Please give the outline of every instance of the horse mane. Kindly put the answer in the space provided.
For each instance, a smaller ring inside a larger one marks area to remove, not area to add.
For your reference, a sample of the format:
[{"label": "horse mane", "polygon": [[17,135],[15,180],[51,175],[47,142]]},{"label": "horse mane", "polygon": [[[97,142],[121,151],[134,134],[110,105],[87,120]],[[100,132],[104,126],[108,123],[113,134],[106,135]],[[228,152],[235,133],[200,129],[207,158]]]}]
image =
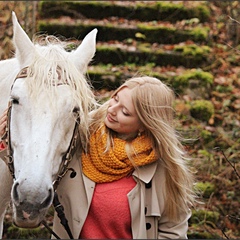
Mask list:
[{"label": "horse mane", "polygon": [[84,142],[86,142],[88,136],[89,114],[90,111],[96,108],[97,104],[93,93],[91,84],[86,78],[86,77],[75,65],[71,58],[71,54],[65,50],[66,46],[70,44],[60,40],[53,36],[48,36],[44,37],[42,36],[35,40],[35,50],[33,55],[32,62],[28,67],[27,77],[26,79],[32,101],[37,101],[40,92],[45,91],[48,93],[53,111],[57,99],[56,94],[56,89],[58,85],[63,84],[69,85],[73,99],[73,103],[77,104],[79,108],[81,120],[80,126],[81,136],[83,133]]}]

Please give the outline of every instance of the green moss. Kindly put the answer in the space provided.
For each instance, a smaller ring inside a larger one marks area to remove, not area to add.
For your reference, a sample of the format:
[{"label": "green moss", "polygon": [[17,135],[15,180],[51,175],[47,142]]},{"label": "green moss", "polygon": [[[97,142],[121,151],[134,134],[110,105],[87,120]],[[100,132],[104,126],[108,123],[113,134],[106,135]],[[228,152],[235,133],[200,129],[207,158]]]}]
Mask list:
[{"label": "green moss", "polygon": [[192,34],[194,40],[197,41],[206,41],[208,37],[209,33],[209,28],[198,27],[194,27],[194,29],[189,32]]},{"label": "green moss", "polygon": [[200,134],[201,138],[203,139],[206,144],[215,140],[214,136],[213,135],[210,131],[206,130],[202,130]]},{"label": "green moss", "polygon": [[189,45],[179,45],[174,47],[174,51],[176,52],[180,52],[181,53],[185,56],[198,56],[207,55],[209,52],[210,54],[211,48],[207,46],[198,46],[195,44],[191,44]]},{"label": "green moss", "polygon": [[191,116],[197,119],[202,121],[206,121],[207,122],[211,117],[214,113],[214,107],[212,103],[210,101],[206,100],[196,100],[191,103],[190,110]]},{"label": "green moss", "polygon": [[221,93],[231,93],[233,88],[234,87],[230,85],[224,86],[226,85],[222,86],[224,85],[217,85],[216,87],[216,91],[220,92]]},{"label": "green moss", "polygon": [[210,10],[208,6],[203,4],[200,4],[195,8],[196,14],[200,20],[201,19],[202,21],[206,21],[210,18],[211,14]]},{"label": "green moss", "polygon": [[201,210],[194,210],[192,211],[192,215],[189,221],[190,224],[204,224],[206,223],[210,225],[210,226],[215,225],[217,225],[219,220],[220,214],[218,212],[205,210],[199,209]]},{"label": "green moss", "polygon": [[42,227],[40,227],[32,229],[26,229],[17,227],[13,225],[7,229],[7,235],[9,239],[48,239],[50,238],[50,234],[46,228]]},{"label": "green moss", "polygon": [[199,182],[195,185],[195,189],[201,193],[204,198],[209,198],[211,195],[215,190],[215,185],[209,182]]}]

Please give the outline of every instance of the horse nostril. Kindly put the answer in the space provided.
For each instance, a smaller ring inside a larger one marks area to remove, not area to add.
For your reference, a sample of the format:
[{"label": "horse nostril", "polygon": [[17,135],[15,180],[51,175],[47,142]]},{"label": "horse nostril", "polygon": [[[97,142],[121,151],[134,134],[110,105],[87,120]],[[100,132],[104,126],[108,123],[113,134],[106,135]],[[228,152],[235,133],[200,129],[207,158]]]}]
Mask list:
[{"label": "horse nostril", "polygon": [[46,199],[41,203],[41,207],[43,208],[47,208],[48,207],[52,204],[53,196],[53,189],[51,189],[53,188],[49,189],[49,193]]},{"label": "horse nostril", "polygon": [[13,198],[15,202],[19,202],[19,198],[18,189],[19,183],[18,182],[14,184],[13,189]]}]

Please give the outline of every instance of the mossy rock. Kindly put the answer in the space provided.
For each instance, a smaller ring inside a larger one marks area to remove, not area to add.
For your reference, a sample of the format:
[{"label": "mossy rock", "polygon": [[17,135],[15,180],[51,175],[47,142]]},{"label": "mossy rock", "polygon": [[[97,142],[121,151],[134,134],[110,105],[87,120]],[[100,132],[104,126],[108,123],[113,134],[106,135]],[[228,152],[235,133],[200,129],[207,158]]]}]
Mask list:
[{"label": "mossy rock", "polygon": [[196,183],[195,187],[196,191],[201,193],[202,195],[202,197],[207,198],[209,198],[210,197],[213,192],[214,194],[215,189],[215,185],[209,182],[199,182],[197,183]]},{"label": "mossy rock", "polygon": [[189,81],[194,80],[198,80],[198,84],[192,85],[192,87],[198,87],[198,85],[200,85],[206,87],[209,85],[211,85],[213,82],[214,77],[213,76],[211,73],[203,71],[199,69],[195,69],[187,71],[185,73],[181,75],[174,78],[174,83],[173,81],[174,87],[180,88],[181,87],[190,87],[191,82]]},{"label": "mossy rock", "polygon": [[191,116],[195,118],[196,119],[200,120],[204,122],[208,122],[210,118],[211,118],[214,113],[214,107],[211,101],[205,100],[194,100],[196,101],[192,101],[190,105],[190,110]]},{"label": "mossy rock", "polygon": [[172,85],[177,93],[184,93],[188,94],[192,98],[190,99],[205,98],[209,98],[209,93],[211,89],[211,87],[213,83],[214,78],[212,74],[208,72],[206,72],[200,69],[193,69],[187,71],[183,74],[175,77],[172,80]]}]

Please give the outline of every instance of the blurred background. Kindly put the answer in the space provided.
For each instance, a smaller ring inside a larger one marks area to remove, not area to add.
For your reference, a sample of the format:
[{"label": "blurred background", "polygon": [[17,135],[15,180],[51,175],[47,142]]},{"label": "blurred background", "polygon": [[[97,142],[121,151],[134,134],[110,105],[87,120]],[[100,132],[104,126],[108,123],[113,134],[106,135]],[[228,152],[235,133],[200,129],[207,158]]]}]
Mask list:
[{"label": "blurred background", "polygon": [[[0,1],[0,52],[1,60],[13,57],[15,52],[12,43],[12,29],[11,12],[15,11],[20,23],[31,39],[42,34],[54,35],[69,42],[68,51],[76,48],[87,33],[94,28],[98,28],[96,56],[88,69],[88,76],[94,86],[96,97],[103,101],[125,80],[137,74],[154,76],[165,82],[173,88],[176,94],[175,106],[176,110],[176,129],[187,139],[195,139],[184,143],[192,159],[191,165],[196,172],[196,191],[202,192],[199,197],[202,202],[195,206],[189,224],[188,238],[193,239],[240,239],[240,233],[240,139],[240,53],[240,2],[236,1],[77,1],[73,2],[53,1]],[[32,230],[16,228],[12,223],[10,206],[5,218],[4,234],[3,238],[8,239],[26,238],[24,239],[51,238],[44,225]],[[52,226],[53,210],[50,208],[46,221]]]}]

